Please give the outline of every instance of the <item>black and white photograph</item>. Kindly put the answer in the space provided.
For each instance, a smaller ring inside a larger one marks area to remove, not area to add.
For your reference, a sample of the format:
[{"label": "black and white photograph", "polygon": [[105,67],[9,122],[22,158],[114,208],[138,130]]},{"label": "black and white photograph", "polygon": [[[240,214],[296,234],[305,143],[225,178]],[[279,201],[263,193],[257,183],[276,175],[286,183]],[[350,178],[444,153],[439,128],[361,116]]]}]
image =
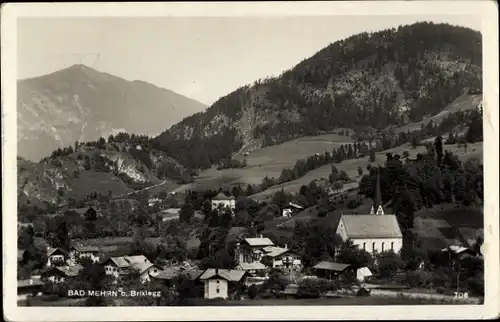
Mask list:
[{"label": "black and white photograph", "polygon": [[[487,1],[434,2],[425,1],[378,3],[369,1],[292,3],[239,3],[231,13],[231,3],[96,4],[38,5],[9,4],[2,8],[2,111],[2,146],[3,200],[9,199],[9,209],[3,208],[4,248],[4,271],[9,270],[9,298],[13,320],[36,308],[30,319],[99,320],[103,316],[74,313],[89,307],[128,309],[123,320],[145,320],[138,309],[155,307],[160,318],[168,319],[169,310],[187,310],[184,319],[211,320],[231,318],[249,319],[270,310],[308,319],[323,311],[328,319],[356,317],[394,319],[434,317],[423,306],[443,318],[470,307],[477,319],[498,316],[498,20],[496,3]],[[67,308],[67,313],[48,315],[48,308]],[[210,310],[212,315],[194,314],[192,308]]]}]

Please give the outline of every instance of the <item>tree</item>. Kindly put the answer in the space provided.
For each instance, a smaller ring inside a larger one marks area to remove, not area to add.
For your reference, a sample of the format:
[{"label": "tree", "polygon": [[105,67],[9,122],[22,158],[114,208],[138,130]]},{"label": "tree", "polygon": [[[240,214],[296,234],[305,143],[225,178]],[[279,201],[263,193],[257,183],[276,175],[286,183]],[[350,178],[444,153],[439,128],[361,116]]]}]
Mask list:
[{"label": "tree", "polygon": [[347,240],[340,245],[337,255],[336,260],[342,263],[350,264],[354,268],[352,269],[357,269],[363,267],[373,267],[374,260],[370,254],[364,250],[358,248],[358,246],[354,245],[351,240]]},{"label": "tree", "polygon": [[375,162],[376,158],[375,154],[375,150],[373,149],[371,149],[369,153],[369,161],[371,162]]},{"label": "tree", "polygon": [[443,145],[441,136],[439,136],[435,139],[434,146],[436,155],[437,159],[436,158],[438,166],[440,166],[443,158]]},{"label": "tree", "polygon": [[181,208],[179,215],[179,219],[181,222],[190,223],[191,223],[191,221],[194,216],[194,209],[191,203],[185,203]]},{"label": "tree", "polygon": [[384,251],[378,255],[378,269],[381,277],[388,278],[393,277],[397,273],[399,269],[403,268],[404,263],[398,255],[391,251]]}]

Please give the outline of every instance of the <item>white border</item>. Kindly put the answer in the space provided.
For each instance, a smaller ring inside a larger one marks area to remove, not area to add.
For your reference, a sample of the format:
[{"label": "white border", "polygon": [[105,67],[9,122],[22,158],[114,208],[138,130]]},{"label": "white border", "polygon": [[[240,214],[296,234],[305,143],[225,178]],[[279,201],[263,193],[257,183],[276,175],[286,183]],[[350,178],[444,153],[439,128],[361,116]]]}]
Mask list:
[{"label": "white border", "polygon": [[[390,1],[354,2],[305,2],[169,3],[65,3],[5,4],[1,6],[2,102],[2,141],[3,248],[4,282],[4,319],[18,321],[45,321],[180,320],[239,320],[284,319],[288,320],[335,319],[382,319],[386,320],[407,319],[473,319],[492,318],[499,315],[499,266],[498,145],[498,11],[495,1]],[[16,255],[16,234],[14,229],[6,229],[16,225],[16,189],[17,185],[16,154],[17,133],[16,126],[16,85],[17,17],[109,17],[214,16],[260,16],[375,15],[439,15],[473,15],[481,17],[483,39],[484,93],[483,97],[484,119],[485,219],[485,304],[476,306],[441,305],[423,306],[318,306],[226,307],[178,307],[90,308],[50,308],[16,307],[16,273],[15,269]]]}]

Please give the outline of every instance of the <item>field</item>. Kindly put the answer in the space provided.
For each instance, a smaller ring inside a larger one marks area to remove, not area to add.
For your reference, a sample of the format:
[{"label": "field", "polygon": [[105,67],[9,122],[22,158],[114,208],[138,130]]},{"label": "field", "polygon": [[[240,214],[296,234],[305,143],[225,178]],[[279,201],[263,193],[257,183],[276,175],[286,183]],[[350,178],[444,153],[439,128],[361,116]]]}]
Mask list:
[{"label": "field", "polygon": [[[299,192],[301,186],[306,185],[311,181],[316,179],[327,178],[331,171],[331,165],[326,165],[322,167],[309,172],[301,178],[279,185],[274,186],[262,192],[251,196],[254,198],[263,200],[282,188],[288,192]],[[467,153],[465,153],[464,148],[458,148],[457,145],[444,145],[444,149],[456,154],[462,161],[472,157],[478,157],[482,162],[483,156],[483,142],[473,144],[469,144],[467,148]],[[360,179],[357,170],[359,166],[366,172],[366,166],[370,163],[368,157],[363,158],[348,160],[335,165],[339,171],[344,171],[353,179]],[[377,153],[375,162],[373,164],[383,165],[386,160],[385,154],[389,152],[395,154],[401,154],[405,151],[408,151],[410,158],[415,158],[418,153],[426,153],[426,148],[422,146],[412,149],[408,143],[399,147]],[[357,188],[357,182],[344,185],[344,189]]]},{"label": "field", "polygon": [[458,207],[452,204],[444,204],[428,209],[423,209],[415,214],[414,230],[423,242],[423,246],[428,249],[441,249],[445,247],[449,244],[473,244],[477,235],[482,235],[484,224],[484,216],[482,210],[477,207]]},{"label": "field", "polygon": [[417,130],[421,128],[421,125],[426,125],[432,120],[436,125],[444,118],[450,114],[455,113],[459,111],[464,111],[472,109],[477,107],[482,100],[482,95],[463,95],[458,98],[439,113],[431,117],[425,117],[422,121],[413,123],[400,127],[396,129],[396,133]]},{"label": "field", "polygon": [[71,184],[72,190],[70,196],[77,200],[83,200],[84,197],[95,191],[107,195],[110,190],[115,194],[124,194],[132,191],[132,189],[128,188],[122,181],[111,173],[87,171],[82,171],[77,178],[72,179]]},{"label": "field", "polygon": [[253,152],[247,156],[239,156],[235,158],[241,160],[245,158],[247,162],[247,167],[240,169],[231,169],[217,170],[213,168],[201,173],[194,183],[180,186],[176,191],[182,191],[186,189],[205,189],[209,188],[214,189],[222,185],[235,185],[260,184],[265,176],[274,177],[278,177],[283,169],[293,167],[298,159],[302,159],[317,153],[324,153],[338,147],[343,144],[352,143],[350,137],[333,134],[327,134],[311,137],[303,137],[274,146],[265,147]]}]

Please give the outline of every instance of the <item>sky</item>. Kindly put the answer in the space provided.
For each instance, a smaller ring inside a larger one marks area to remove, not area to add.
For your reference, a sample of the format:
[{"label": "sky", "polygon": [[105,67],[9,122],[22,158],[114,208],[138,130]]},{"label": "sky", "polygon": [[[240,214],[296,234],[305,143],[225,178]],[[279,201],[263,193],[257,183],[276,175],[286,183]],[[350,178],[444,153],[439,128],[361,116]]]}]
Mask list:
[{"label": "sky", "polygon": [[400,15],[386,16],[357,16],[214,17],[108,18],[22,18],[18,19],[17,56],[18,79],[40,76],[77,64],[84,64],[99,71],[108,73],[130,80],[142,80],[192,98],[209,105],[241,86],[252,83],[257,79],[278,75],[331,43],[362,32],[371,32],[421,21],[445,22],[481,31],[481,20],[476,16],[404,16]]}]

